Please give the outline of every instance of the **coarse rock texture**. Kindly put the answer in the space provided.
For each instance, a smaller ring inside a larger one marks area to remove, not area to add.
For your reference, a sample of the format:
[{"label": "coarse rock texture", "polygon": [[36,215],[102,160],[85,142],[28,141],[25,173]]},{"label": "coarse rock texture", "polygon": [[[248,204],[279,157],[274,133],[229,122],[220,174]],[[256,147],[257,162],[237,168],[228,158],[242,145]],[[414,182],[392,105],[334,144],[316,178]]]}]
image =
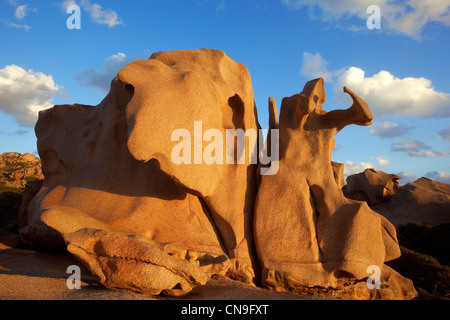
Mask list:
[{"label": "coarse rock texture", "polygon": [[[262,284],[268,288],[295,292],[316,287],[319,295],[349,298],[412,299],[416,294],[411,282],[382,264],[400,255],[394,227],[384,218],[370,209],[366,203],[345,198],[342,193],[343,166],[331,161],[335,134],[348,124],[370,125],[372,116],[367,104],[345,87],[355,103],[347,110],[324,111],[321,106],[325,99],[322,78],[308,82],[302,93],[283,100],[279,122],[274,98],[269,100],[270,128],[279,130],[279,144],[268,137],[268,149],[280,151],[278,174],[259,176],[264,168],[250,160],[250,154],[256,152],[259,129],[250,76],[246,67],[234,61],[219,50],[202,49],[155,53],[150,59],[135,61],[122,68],[112,82],[110,92],[98,106],[60,105],[41,112],[36,127],[37,142],[45,179],[38,192],[30,202],[28,196],[20,215],[20,239],[29,246],[48,249],[67,248],[106,287],[149,294],[186,295],[216,276],[226,276],[247,284]],[[369,292],[366,285],[367,268],[372,265],[381,267],[382,289]],[[246,138],[243,152],[239,147],[237,133],[229,146],[227,132],[239,130],[255,133],[257,139]],[[36,191],[30,186],[30,195]]]},{"label": "coarse rock texture", "polygon": [[382,202],[387,201],[395,195],[400,186],[398,180],[402,178],[394,174],[390,174],[370,168],[361,173],[348,176],[347,179],[347,184],[344,190],[344,195],[348,198],[361,201],[366,201],[370,207]]},{"label": "coarse rock texture", "polygon": [[[35,129],[45,178],[42,188],[28,206],[20,234],[26,243],[48,247],[63,246],[62,236],[67,232],[75,232],[77,228],[94,228],[139,235],[161,243],[181,243],[188,251],[215,256],[227,255],[230,259],[229,276],[247,283],[254,282],[256,265],[252,236],[253,205],[256,192],[256,166],[246,159],[246,164],[196,164],[198,154],[193,150],[191,163],[174,164],[171,151],[182,138],[173,136],[174,130],[183,129],[190,134],[193,147],[209,128],[218,129],[225,138],[226,129],[259,129],[250,76],[246,67],[234,61],[219,50],[202,49],[154,53],[149,60],[134,61],[120,70],[112,82],[110,92],[98,106],[77,105],[59,105],[41,112]],[[194,121],[201,121],[203,131],[195,132]],[[62,217],[70,217],[63,227]],[[207,152],[205,143],[200,150]],[[252,146],[247,142],[247,150]]]},{"label": "coarse rock texture", "polygon": [[0,185],[3,185],[7,187],[24,188],[27,182],[33,180],[39,180],[44,178],[41,167],[40,159],[29,153],[22,154],[14,152],[0,154]]},{"label": "coarse rock texture", "polygon": [[410,223],[424,223],[437,225],[444,223],[450,223],[450,184],[443,183],[423,177],[413,183],[409,183],[399,188],[394,196],[387,202],[381,203],[373,207],[373,210],[381,214],[397,227],[397,226]]},{"label": "coarse rock texture", "polygon": [[[98,279],[72,255],[59,253],[59,254],[14,248],[5,246],[0,239],[0,300],[139,300],[154,300],[181,299],[164,296],[152,296],[125,290],[114,290],[98,285]],[[283,293],[244,284],[222,276],[215,276],[202,286],[197,286],[188,294],[181,298],[185,300],[281,300],[310,300],[320,298],[309,296]],[[80,266],[80,289],[69,289],[67,285],[68,279],[73,273],[67,271],[69,266]]]},{"label": "coarse rock texture", "polygon": [[[101,284],[110,288],[141,292],[150,295],[158,295],[162,292],[170,296],[178,296],[187,294],[192,290],[193,286],[206,284],[210,276],[207,272],[208,260],[202,261],[206,264],[200,267],[199,260],[195,259],[192,263],[184,259],[175,258],[160,249],[158,244],[153,241],[144,241],[115,232],[91,229],[82,229],[76,232],[63,234],[67,245],[67,249],[88,267],[91,273],[97,276]],[[225,266],[228,259],[223,255],[219,260],[223,261]]]},{"label": "coarse rock texture", "polygon": [[341,189],[345,186],[344,171],[344,165],[345,164],[333,161],[331,163],[335,180],[339,188]]},{"label": "coarse rock texture", "polygon": [[[370,209],[366,203],[345,198],[335,178],[331,160],[331,154],[335,144],[334,136],[348,124],[371,125],[372,115],[367,104],[348,89],[343,90],[353,98],[353,104],[348,110],[336,110],[327,112],[321,108],[325,98],[323,78],[319,78],[308,82],[301,93],[282,100],[279,123],[275,125],[279,132],[279,172],[275,175],[267,175],[262,177],[255,204],[254,234],[257,252],[262,265],[262,285],[273,289],[289,291],[304,287],[320,287],[333,290],[333,296],[348,297],[354,299],[381,298],[394,299],[410,299],[417,295],[412,282],[384,265],[385,261],[392,260],[400,256],[400,250],[398,245],[394,226],[383,217]],[[379,297],[373,297],[365,282],[369,275],[367,270],[372,264],[381,268],[381,279],[388,279],[382,291],[378,290]],[[271,127],[277,121],[270,119]],[[273,101],[270,101],[269,108],[273,109]]]}]

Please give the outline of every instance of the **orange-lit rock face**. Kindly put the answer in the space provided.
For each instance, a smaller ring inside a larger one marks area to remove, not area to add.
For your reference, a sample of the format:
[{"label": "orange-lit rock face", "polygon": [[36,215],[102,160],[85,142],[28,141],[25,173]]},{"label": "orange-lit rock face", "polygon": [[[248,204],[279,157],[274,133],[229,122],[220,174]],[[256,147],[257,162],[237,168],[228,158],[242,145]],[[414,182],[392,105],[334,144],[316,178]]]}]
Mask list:
[{"label": "orange-lit rock face", "polygon": [[[386,219],[370,209],[366,203],[355,201],[345,198],[335,178],[332,166],[331,155],[334,145],[334,136],[348,124],[370,125],[372,119],[372,115],[367,105],[347,88],[343,89],[353,98],[353,105],[347,110],[324,111],[321,106],[325,99],[322,78],[307,82],[302,93],[283,99],[280,114],[280,121],[276,125],[280,132],[280,155],[279,172],[275,175],[262,177],[255,204],[255,224],[254,233],[257,252],[263,268],[262,281],[264,285],[281,290],[294,290],[299,287],[309,287],[316,286],[340,288],[351,278],[361,281],[370,275],[367,270],[369,266],[375,265],[384,271],[383,277],[391,273],[387,267],[383,268],[384,262],[394,259],[400,256],[395,229]],[[397,289],[395,295],[401,297],[411,297],[415,295],[414,288],[409,280],[405,279],[401,286],[390,293],[383,293],[388,296]],[[366,298],[370,295],[365,285],[360,285],[356,297]]]},{"label": "orange-lit rock face", "polygon": [[[225,129],[260,129],[257,121],[250,76],[245,66],[235,62],[219,50],[188,50],[156,53],[148,60],[136,61],[123,68],[112,82],[110,94],[97,106],[63,105],[42,112],[36,127],[39,151],[46,176],[44,186],[30,205],[28,219],[31,226],[21,232],[23,238],[33,238],[33,225],[39,225],[44,211],[49,222],[49,208],[57,206],[58,215],[67,216],[65,232],[75,232],[74,228],[102,225],[116,231],[141,235],[161,243],[181,243],[187,250],[216,256],[225,254],[231,259],[230,274],[249,283],[254,276],[251,258],[253,204],[256,191],[256,165],[244,164],[211,165],[175,164],[171,161],[171,151],[176,143],[171,140],[171,133],[179,128],[190,130],[193,137],[193,121],[202,121],[204,130],[214,128],[222,131],[225,137]],[[82,213],[85,224],[74,223],[76,216],[72,208]]]},{"label": "orange-lit rock face", "polygon": [[[383,265],[384,261],[398,257],[399,251],[394,229],[390,223],[362,203],[346,199],[340,190],[342,167],[332,168],[331,159],[335,134],[348,124],[370,125],[372,117],[368,106],[347,88],[355,103],[349,109],[326,112],[320,107],[325,99],[322,78],[308,82],[302,93],[283,100],[279,124],[274,100],[270,99],[271,113],[270,129],[279,130],[279,143],[271,143],[271,151],[279,150],[278,173],[259,177],[262,168],[247,160],[243,163],[173,163],[172,152],[177,142],[172,139],[173,131],[182,128],[188,130],[193,138],[196,121],[201,121],[203,130],[216,129],[225,137],[227,129],[259,130],[250,76],[246,68],[228,57],[221,51],[203,49],[156,53],[148,60],[136,61],[121,69],[111,84],[111,91],[98,106],[63,105],[41,112],[36,130],[45,179],[43,186],[28,206],[28,214],[20,231],[23,241],[49,247],[66,245],[69,251],[88,266],[105,286],[154,294],[161,292],[173,295],[186,294],[193,286],[204,284],[212,274],[225,274],[248,284],[261,277],[264,285],[281,289],[305,286],[335,287],[356,278],[364,288],[368,265],[379,265],[389,290],[378,296],[386,298],[391,292],[395,298],[410,298],[414,289],[409,282]],[[133,270],[146,277],[161,277],[161,281],[136,281]],[[363,290],[357,296],[364,299],[376,295]],[[251,148],[250,142],[246,142],[246,149]]]}]

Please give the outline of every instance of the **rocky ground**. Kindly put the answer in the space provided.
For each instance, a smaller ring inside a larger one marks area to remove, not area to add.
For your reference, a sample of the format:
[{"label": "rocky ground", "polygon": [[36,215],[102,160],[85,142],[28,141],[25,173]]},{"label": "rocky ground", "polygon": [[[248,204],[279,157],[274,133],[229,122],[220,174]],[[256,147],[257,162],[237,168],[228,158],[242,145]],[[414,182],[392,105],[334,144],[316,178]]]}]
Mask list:
[{"label": "rocky ground", "polygon": [[[31,155],[22,155],[14,153],[0,155],[0,169],[2,173],[0,183],[0,300],[33,300],[37,299],[56,300],[113,300],[117,299],[136,300],[153,300],[168,299],[163,296],[155,297],[129,292],[121,292],[109,290],[97,285],[96,280],[87,270],[81,268],[81,290],[68,290],[67,280],[70,275],[66,268],[71,265],[80,265],[76,259],[66,252],[39,252],[31,249],[21,242],[18,232],[18,212],[21,206],[24,187],[28,181],[43,178],[38,159]],[[397,226],[398,237],[402,252],[401,258],[386,263],[404,276],[412,280],[419,294],[418,299],[450,299],[450,291],[450,224],[410,223]],[[220,300],[224,299],[237,300],[304,300],[319,299],[313,292],[300,295],[277,292],[250,286],[222,277],[214,277],[204,286],[197,287],[182,299],[195,300]],[[409,185],[408,190],[414,188]]]}]

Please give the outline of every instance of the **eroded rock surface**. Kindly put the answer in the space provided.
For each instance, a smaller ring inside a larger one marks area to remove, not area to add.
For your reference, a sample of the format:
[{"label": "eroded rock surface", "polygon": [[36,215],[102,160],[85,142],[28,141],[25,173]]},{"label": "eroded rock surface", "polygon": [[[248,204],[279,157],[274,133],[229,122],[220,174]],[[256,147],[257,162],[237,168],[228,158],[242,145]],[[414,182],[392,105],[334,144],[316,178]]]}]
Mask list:
[{"label": "eroded rock surface", "polygon": [[[348,124],[371,125],[372,115],[367,104],[348,89],[343,89],[353,98],[353,104],[349,109],[327,112],[321,108],[325,98],[323,79],[320,78],[306,83],[302,93],[283,99],[281,107],[279,123],[275,126],[279,129],[280,141],[280,151],[279,170],[276,175],[262,177],[255,204],[255,239],[258,256],[262,264],[262,285],[278,290],[296,290],[303,287],[316,287],[331,288],[334,295],[338,296],[364,299],[370,296],[365,281],[368,277],[368,267],[374,265],[382,270],[381,277],[393,278],[391,272],[384,266],[384,262],[397,258],[400,254],[394,226],[383,217],[370,209],[366,203],[355,201],[345,198],[336,179],[331,163],[331,154],[334,147],[334,136]],[[407,299],[415,296],[416,292],[411,281],[396,274],[394,282],[386,283],[389,298]],[[350,294],[361,289],[365,293]]]},{"label": "eroded rock surface", "polygon": [[41,167],[41,162],[37,157],[29,153],[22,154],[14,152],[0,154],[0,184],[7,187],[24,188],[28,181],[40,180],[44,178]]},{"label": "eroded rock surface", "polygon": [[[225,137],[226,129],[258,129],[251,80],[246,67],[234,61],[219,50],[204,49],[157,53],[147,60],[136,61],[123,68],[112,82],[110,94],[97,106],[75,105],[59,105],[40,113],[36,129],[38,148],[45,174],[44,184],[28,207],[27,225],[20,232],[25,241],[39,243],[45,247],[64,242],[55,239],[57,226],[45,225],[41,219],[43,214],[53,207],[77,220],[83,221],[83,227],[107,226],[114,231],[140,235],[162,243],[183,243],[189,250],[219,256],[225,254],[231,259],[229,276],[251,284],[254,279],[254,271],[252,229],[253,204],[256,191],[256,166],[248,161],[244,164],[193,164],[173,164],[171,152],[176,143],[171,137],[176,129],[187,129],[195,143],[194,121],[201,121],[203,129],[200,139],[208,128],[219,129]],[[202,152],[207,144],[202,144]]]},{"label": "eroded rock surface", "polygon": [[358,174],[351,175],[347,177],[347,184],[344,190],[345,196],[352,199],[367,202],[369,206],[372,206],[391,199],[397,192],[400,187],[398,180],[402,178],[394,174],[390,174],[372,169],[367,169],[363,172]]},{"label": "eroded rock surface", "polygon": [[[411,298],[416,294],[412,283],[382,264],[400,255],[394,227],[384,218],[370,209],[367,204],[345,198],[340,190],[343,184],[342,165],[331,162],[335,134],[348,124],[370,125],[372,117],[369,107],[347,88],[355,104],[348,109],[326,112],[320,107],[325,99],[322,78],[308,82],[302,93],[283,100],[279,123],[274,99],[270,99],[271,129],[279,130],[280,143],[268,148],[279,147],[279,172],[273,175],[259,176],[260,167],[245,156],[245,163],[237,163],[242,156],[234,143],[218,155],[215,148],[214,161],[206,163],[202,156],[211,151],[207,142],[218,139],[207,129],[216,129],[224,138],[229,130],[259,130],[250,76],[246,68],[218,50],[203,49],[155,53],[150,59],[132,62],[121,70],[111,83],[111,91],[98,106],[60,105],[40,113],[36,131],[45,179],[41,188],[21,214],[20,238],[27,243],[46,248],[67,247],[105,286],[151,294],[183,295],[203,284],[214,274],[224,275],[248,284],[258,283],[260,277],[264,286],[277,290],[293,291],[320,286],[328,296],[366,298]],[[368,291],[364,281],[369,275],[366,268],[371,265],[379,265],[385,284],[384,291]],[[190,146],[178,154],[184,161],[175,164],[172,152],[181,139],[174,132],[187,132],[182,141]],[[255,151],[255,146],[248,138],[244,152]],[[226,156],[234,152],[235,163],[227,163]]]},{"label": "eroded rock surface", "polygon": [[409,183],[399,188],[394,196],[387,202],[380,203],[372,208],[383,215],[397,227],[401,224],[416,223],[438,224],[445,223],[450,223],[450,185],[423,177],[413,183]]},{"label": "eroded rock surface", "polygon": [[[81,229],[74,233],[68,233],[64,235],[68,251],[70,252],[87,266],[91,273],[97,276],[101,284],[114,289],[120,289],[155,295],[162,293],[172,296],[177,296],[189,293],[195,285],[205,285],[211,274],[206,273],[208,267],[200,266],[198,259],[193,262],[180,258],[175,258],[162,250],[158,244],[150,240],[144,241],[140,238],[125,235],[120,233],[103,230],[87,229]],[[226,256],[221,256],[219,260],[228,262]]]}]

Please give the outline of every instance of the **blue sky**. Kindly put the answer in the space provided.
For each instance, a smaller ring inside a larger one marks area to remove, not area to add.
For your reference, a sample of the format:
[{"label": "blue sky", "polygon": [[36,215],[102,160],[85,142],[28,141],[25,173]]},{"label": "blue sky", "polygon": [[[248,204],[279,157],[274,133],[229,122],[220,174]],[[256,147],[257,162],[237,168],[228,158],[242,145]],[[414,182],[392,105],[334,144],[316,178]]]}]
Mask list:
[{"label": "blue sky", "polygon": [[[272,95],[280,108],[282,98],[300,92],[307,81],[320,76],[326,80],[327,100],[324,105],[325,110],[350,107],[351,101],[341,92],[344,84],[369,103],[375,117],[372,127],[348,126],[337,135],[333,160],[345,163],[346,175],[372,167],[386,172],[400,174],[404,183],[423,176],[450,183],[450,4],[450,0],[419,1],[415,0],[270,0],[133,0],[127,1],[105,0],[0,0],[0,37],[2,45],[0,52],[0,153],[10,151],[35,153],[37,149],[33,127],[39,111],[55,104],[98,104],[107,93],[110,81],[121,67],[134,60],[148,58],[153,52],[171,50],[205,48],[222,49],[228,56],[248,67],[252,79],[260,124],[266,128],[268,123],[267,100]],[[80,7],[81,29],[68,29],[66,22],[71,15],[66,12],[67,5],[75,4]],[[381,28],[371,30],[365,25],[372,12],[367,13],[367,7],[374,4],[380,6]]]}]

